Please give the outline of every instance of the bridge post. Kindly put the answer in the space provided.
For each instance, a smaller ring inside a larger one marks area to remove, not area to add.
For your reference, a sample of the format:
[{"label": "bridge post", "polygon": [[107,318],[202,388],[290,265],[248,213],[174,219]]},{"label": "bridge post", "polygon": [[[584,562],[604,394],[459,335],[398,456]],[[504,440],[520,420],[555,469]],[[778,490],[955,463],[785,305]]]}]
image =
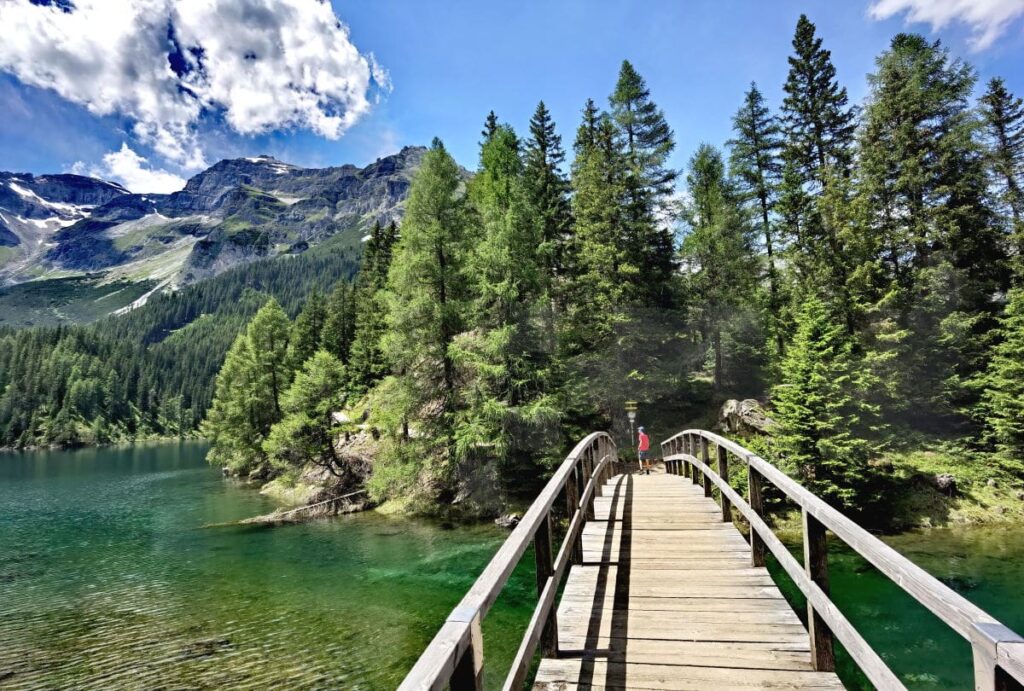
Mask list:
[{"label": "bridge post", "polygon": [[[802,513],[803,518],[804,552],[805,569],[808,577],[827,595],[829,594],[827,535],[825,526],[804,509]],[[835,671],[835,662],[832,631],[808,602],[808,629],[810,640],[811,660],[815,671]]]},{"label": "bridge post", "polygon": [[[761,474],[748,463],[748,502],[754,512],[759,516],[763,515],[764,506],[763,502],[762,481]],[[750,530],[751,562],[753,567],[765,567],[765,543],[751,525]]]},{"label": "bridge post", "polygon": [[[577,461],[573,468],[572,472],[567,479],[565,486],[565,492],[567,508],[570,523],[580,509],[579,504],[579,486],[578,482],[579,470],[579,461]],[[582,556],[581,539],[582,531],[579,531],[572,547],[571,552],[570,560],[572,564],[580,564],[582,561]]]},{"label": "bridge post", "polygon": [[484,687],[483,680],[483,642],[479,614],[471,622],[471,636],[469,646],[463,653],[456,665],[449,682],[451,691],[483,691]]},{"label": "bridge post", "polygon": [[[728,452],[724,446],[717,445],[718,474],[727,485],[729,476],[728,457]],[[720,492],[720,496],[723,522],[731,522],[732,518],[731,503],[724,492]]]},{"label": "bridge post", "polygon": [[[587,483],[590,481],[593,470],[593,458],[589,450],[583,454],[582,468],[583,468],[581,493],[585,492]],[[593,498],[594,494],[591,494],[589,499],[583,509],[585,513],[585,520],[590,521],[594,519],[593,502]]]},{"label": "bridge post", "polygon": [[1002,624],[990,622],[975,622],[972,627],[970,643],[971,641],[975,683],[974,687],[976,691],[1020,691],[1024,686],[998,665],[998,653],[1001,648],[1019,647],[1024,650],[1024,638]]},{"label": "bridge post", "polygon": [[[701,438],[691,435],[690,440],[691,454],[694,458],[698,458],[698,440]],[[700,481],[698,474],[698,470],[695,465],[691,464],[691,480],[693,485],[698,485]]]},{"label": "bridge post", "polygon": [[[597,443],[590,451],[592,473],[598,467],[603,456],[603,440],[598,439]],[[604,471],[603,469],[593,478],[595,486],[594,495],[596,497],[603,496],[603,481]]]},{"label": "bridge post", "polygon": [[[553,547],[551,515],[549,510],[537,532],[534,539],[536,566],[536,576],[538,597],[541,597],[548,582],[554,574]],[[543,656],[558,657],[557,607],[552,606],[545,623],[542,628],[540,646]]]},{"label": "bridge post", "polygon": [[[701,449],[701,459],[705,466],[710,468],[709,445],[708,439],[702,436],[700,439]],[[712,497],[712,482],[709,475],[705,472],[702,471],[704,495],[706,497]]]}]

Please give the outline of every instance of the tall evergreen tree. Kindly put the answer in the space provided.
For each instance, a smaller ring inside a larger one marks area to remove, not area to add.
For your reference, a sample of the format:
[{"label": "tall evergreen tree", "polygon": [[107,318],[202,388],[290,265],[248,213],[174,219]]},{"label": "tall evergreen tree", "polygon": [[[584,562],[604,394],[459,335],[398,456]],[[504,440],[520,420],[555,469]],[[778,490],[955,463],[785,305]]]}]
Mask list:
[{"label": "tall evergreen tree", "polygon": [[1000,324],[1001,341],[995,348],[984,379],[984,389],[982,408],[989,433],[998,447],[1005,455],[1014,460],[1018,472],[1024,470],[1024,412],[1024,289],[1016,288],[1010,291],[1005,311]]},{"label": "tall evergreen tree", "polygon": [[355,334],[356,290],[349,281],[339,281],[328,298],[326,306],[326,312],[321,339],[321,347],[344,363],[348,362]]},{"label": "tall evergreen tree", "polygon": [[475,458],[480,449],[506,467],[521,471],[535,457],[548,424],[558,416],[547,390],[550,352],[545,348],[545,329],[539,318],[546,304],[548,282],[541,247],[543,224],[529,201],[518,140],[509,126],[503,124],[481,150],[481,168],[472,182],[469,195],[483,230],[469,262],[474,280],[474,300],[469,330],[455,340],[454,354],[468,381],[463,392],[465,406],[458,416],[458,446],[460,458]]},{"label": "tall evergreen tree", "polygon": [[899,348],[905,385],[901,396],[911,411],[948,418],[959,408],[969,408],[976,401],[967,383],[982,369],[989,333],[995,325],[996,308],[990,297],[1006,288],[1006,254],[988,206],[982,152],[976,137],[977,123],[968,102],[975,79],[973,70],[959,60],[952,60],[939,42],[930,43],[918,35],[899,34],[877,62],[878,70],[869,77],[871,88],[860,145],[860,189],[868,249],[875,261],[876,295],[888,305],[898,325],[909,334]]},{"label": "tall evergreen tree", "polygon": [[583,120],[577,132],[571,181],[574,231],[568,253],[572,262],[571,278],[563,288],[565,305],[561,328],[563,345],[570,354],[602,344],[610,337],[624,292],[623,266],[626,262],[622,244],[625,164],[617,143],[614,125],[608,115],[600,116],[592,101],[588,101],[583,112]]},{"label": "tall evergreen tree", "polygon": [[385,340],[385,351],[396,371],[400,373],[401,400],[407,407],[403,414],[414,421],[432,445],[424,461],[437,460],[436,474],[446,485],[454,479],[456,452],[455,422],[459,403],[459,383],[452,351],[453,340],[464,329],[471,295],[467,264],[472,246],[459,167],[436,138],[430,150],[425,154],[410,191],[401,233],[388,277],[388,330]]},{"label": "tall evergreen tree", "polygon": [[540,101],[530,122],[530,135],[525,148],[525,180],[530,200],[542,226],[541,253],[549,276],[553,277],[563,273],[564,252],[571,226],[571,216],[568,196],[569,184],[561,170],[565,157],[560,138],[555,129],[555,125],[545,104]]},{"label": "tall evergreen tree", "polygon": [[1009,218],[1008,228],[1016,254],[1016,272],[1024,277],[1024,100],[1011,94],[1006,88],[1002,79],[993,77],[981,99],[981,110],[984,120],[987,137],[988,158],[990,173],[1002,213]]},{"label": "tall evergreen tree", "polygon": [[314,290],[297,316],[292,328],[292,334],[289,344],[289,357],[291,370],[296,370],[320,348],[327,317],[327,302],[318,290]]},{"label": "tall evergreen tree", "polygon": [[772,391],[773,416],[781,428],[774,441],[783,464],[798,474],[808,487],[831,503],[846,507],[856,506],[862,495],[868,476],[868,461],[874,449],[872,439],[876,431],[872,427],[876,411],[864,403],[863,392],[873,384],[867,372],[855,358],[851,341],[841,320],[836,320],[817,296],[804,297],[797,319],[797,330],[783,361],[781,382]]},{"label": "tall evergreen tree", "polygon": [[662,112],[652,100],[645,81],[628,61],[623,61],[615,89],[609,99],[612,119],[616,127],[625,165],[625,174],[622,180],[625,197],[622,220],[624,259],[623,274],[632,298],[648,305],[667,306],[671,300],[670,281],[674,273],[674,237],[667,223],[671,212],[669,201],[678,172],[666,166],[675,145],[673,134]]},{"label": "tall evergreen tree", "polygon": [[498,128],[499,124],[498,119],[494,111],[492,109],[486,117],[483,130],[481,132],[482,139],[481,146],[485,144],[492,139]]},{"label": "tall evergreen tree", "polygon": [[382,292],[386,285],[395,244],[398,238],[398,227],[392,223],[386,226],[375,225],[367,244],[356,285],[354,301],[354,338],[348,363],[348,373],[351,387],[356,394],[364,392],[387,373],[388,365],[381,342],[387,328],[387,306]]},{"label": "tall evergreen tree", "polygon": [[733,119],[734,138],[730,142],[730,168],[739,190],[756,208],[767,259],[769,293],[768,312],[778,354],[782,353],[784,346],[784,333],[777,320],[782,306],[775,252],[776,248],[773,230],[773,209],[782,172],[780,153],[782,148],[781,129],[776,118],[771,115],[757,86],[753,82],[745,96],[743,106],[738,110]]},{"label": "tall evergreen tree", "polygon": [[688,212],[690,231],[683,241],[682,254],[685,266],[686,286],[693,295],[702,329],[714,353],[714,382],[716,389],[722,390],[724,382],[724,360],[723,331],[729,319],[746,300],[750,302],[756,265],[748,227],[737,198],[725,176],[725,167],[720,152],[710,145],[702,144],[691,159],[687,176],[687,187],[689,195]]}]

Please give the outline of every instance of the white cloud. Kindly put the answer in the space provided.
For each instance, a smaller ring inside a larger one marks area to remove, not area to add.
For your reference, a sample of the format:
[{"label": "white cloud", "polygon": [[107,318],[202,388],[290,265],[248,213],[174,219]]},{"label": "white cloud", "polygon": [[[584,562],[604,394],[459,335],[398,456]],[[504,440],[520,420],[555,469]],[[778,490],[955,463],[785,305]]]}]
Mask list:
[{"label": "white cloud", "polygon": [[907,22],[923,22],[931,24],[933,32],[939,30],[957,20],[968,25],[973,33],[969,43],[972,50],[981,51],[991,46],[1007,29],[1012,22],[1024,14],[1024,0],[874,0],[869,10],[870,17],[881,20],[905,13]]},{"label": "white cloud", "polygon": [[3,0],[0,4],[0,67],[28,84],[49,89],[99,115],[122,114],[132,121],[132,133],[144,144],[176,164],[192,170],[206,166],[196,127],[203,111],[217,111],[231,128],[242,134],[255,134],[282,128],[304,128],[335,140],[370,110],[370,94],[375,84],[382,90],[390,90],[390,77],[371,55],[362,55],[350,40],[347,27],[339,21],[327,0],[72,0],[49,0]]},{"label": "white cloud", "polygon": [[98,166],[88,166],[82,162],[76,162],[72,167],[72,172],[107,179],[112,179],[123,184],[130,191],[136,193],[169,193],[181,190],[187,182],[183,178],[164,170],[152,168],[146,159],[135,152],[126,143],[122,143],[121,149],[104,155],[102,165]]}]

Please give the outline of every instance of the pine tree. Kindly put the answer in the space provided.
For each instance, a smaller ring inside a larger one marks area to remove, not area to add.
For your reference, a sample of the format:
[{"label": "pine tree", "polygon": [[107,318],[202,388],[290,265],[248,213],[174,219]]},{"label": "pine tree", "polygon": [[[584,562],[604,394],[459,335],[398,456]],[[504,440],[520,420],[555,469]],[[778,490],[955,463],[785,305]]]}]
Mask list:
[{"label": "pine tree", "polygon": [[646,305],[668,306],[671,300],[670,282],[675,270],[673,234],[668,226],[667,217],[671,215],[670,200],[678,172],[666,166],[668,158],[675,146],[673,134],[662,112],[652,100],[645,82],[628,61],[623,61],[615,89],[609,98],[612,119],[615,124],[625,164],[625,174],[622,181],[625,199],[623,211],[622,239],[625,263],[621,269],[632,298]]},{"label": "pine tree", "polygon": [[543,101],[540,101],[530,122],[530,135],[525,148],[525,180],[530,202],[542,225],[541,252],[548,275],[552,278],[563,273],[565,258],[565,247],[571,227],[571,216],[568,196],[569,184],[560,168],[566,156],[550,114]]},{"label": "pine tree", "polygon": [[773,416],[781,427],[774,441],[785,467],[797,473],[808,487],[831,503],[845,507],[854,507],[861,499],[869,473],[868,462],[875,448],[870,440],[874,431],[871,426],[876,411],[863,402],[862,393],[873,383],[853,355],[852,343],[841,320],[835,320],[821,300],[812,296],[804,299],[797,317],[797,330],[783,361],[781,382],[772,390]]},{"label": "pine tree", "polygon": [[1001,452],[1015,460],[1018,473],[1023,468],[1020,459],[1024,457],[1024,289],[1016,288],[1009,292],[1006,308],[1000,324],[1001,341],[995,348],[985,376],[982,408],[988,431]]},{"label": "pine tree", "polygon": [[466,205],[459,168],[439,140],[435,139],[414,179],[388,279],[388,330],[385,340],[385,352],[400,375],[399,384],[404,390],[398,397],[408,407],[402,414],[411,417],[431,445],[426,461],[435,460],[437,477],[446,485],[454,479],[456,454],[455,420],[459,405],[459,383],[451,349],[454,339],[464,328],[471,296],[469,278],[466,269],[471,247]]},{"label": "pine tree", "polygon": [[720,153],[710,145],[702,144],[690,160],[687,185],[690,200],[687,210],[690,231],[684,239],[681,252],[685,265],[686,286],[693,297],[703,331],[714,352],[714,382],[716,389],[722,390],[724,382],[724,364],[723,331],[728,320],[745,301],[751,302],[754,285],[751,278],[755,273],[755,259],[750,240],[750,232],[736,196],[725,176],[725,167]]},{"label": "pine tree", "polygon": [[1002,213],[1009,218],[1008,224],[1016,255],[1016,272],[1024,276],[1024,100],[1011,94],[1006,88],[1002,78],[992,78],[980,103],[988,141],[988,165]]},{"label": "pine tree", "polygon": [[327,317],[327,302],[318,290],[314,289],[296,318],[292,328],[292,334],[289,344],[289,360],[291,369],[296,370],[321,347],[321,340]]},{"label": "pine tree", "polygon": [[782,173],[780,154],[782,148],[781,129],[776,119],[765,105],[763,96],[753,82],[745,97],[743,105],[733,118],[734,138],[729,141],[731,174],[736,179],[739,192],[755,205],[760,221],[761,231],[767,259],[769,292],[768,313],[775,339],[777,352],[780,356],[784,348],[784,334],[778,320],[782,305],[775,253],[775,244],[772,223],[773,209]]}]

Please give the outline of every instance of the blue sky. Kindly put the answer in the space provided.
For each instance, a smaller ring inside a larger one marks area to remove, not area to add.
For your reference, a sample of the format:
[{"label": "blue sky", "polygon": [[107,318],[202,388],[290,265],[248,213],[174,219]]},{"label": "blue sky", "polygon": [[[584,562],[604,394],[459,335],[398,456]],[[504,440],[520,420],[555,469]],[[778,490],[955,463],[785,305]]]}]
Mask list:
[{"label": "blue sky", "polygon": [[[730,135],[730,119],[750,81],[758,82],[773,108],[779,104],[795,22],[802,11],[816,24],[854,103],[866,96],[866,75],[895,32],[910,30],[941,40],[952,52],[974,64],[982,81],[1002,75],[1013,92],[1024,95],[1024,0],[993,0],[993,17],[957,17],[954,0],[877,0],[884,18],[871,17],[872,1],[739,2],[583,1],[492,3],[479,1],[434,3],[381,0],[374,2],[333,2],[334,13],[347,26],[356,57],[342,55],[324,68],[354,75],[352,83],[368,83],[363,100],[345,95],[325,113],[360,111],[354,125],[331,129],[307,103],[274,104],[280,110],[265,117],[253,94],[237,96],[239,85],[209,86],[208,102],[194,118],[125,99],[99,116],[101,91],[79,92],[80,75],[46,89],[26,84],[47,79],[16,65],[18,59],[38,58],[39,46],[29,45],[0,57],[0,169],[39,173],[73,170],[125,177],[133,166],[169,172],[163,182],[195,173],[198,152],[204,165],[225,157],[267,153],[299,165],[365,164],[406,144],[425,144],[439,135],[462,164],[473,168],[482,121],[490,108],[522,132],[539,98],[548,103],[568,149],[586,97],[604,105],[622,59],[629,59],[644,76],[675,132],[678,145],[672,164],[681,168],[700,141],[722,144]],[[309,40],[339,40],[325,24],[308,24]],[[159,135],[181,131],[189,144],[179,152]],[[224,37],[225,51],[253,36]],[[157,121],[157,135],[138,126],[139,121]],[[192,33],[203,42],[201,27],[212,20],[199,18]],[[312,0],[279,0],[299,8]],[[182,36],[188,35],[188,17],[180,20]],[[284,13],[266,21],[290,21]]]}]

